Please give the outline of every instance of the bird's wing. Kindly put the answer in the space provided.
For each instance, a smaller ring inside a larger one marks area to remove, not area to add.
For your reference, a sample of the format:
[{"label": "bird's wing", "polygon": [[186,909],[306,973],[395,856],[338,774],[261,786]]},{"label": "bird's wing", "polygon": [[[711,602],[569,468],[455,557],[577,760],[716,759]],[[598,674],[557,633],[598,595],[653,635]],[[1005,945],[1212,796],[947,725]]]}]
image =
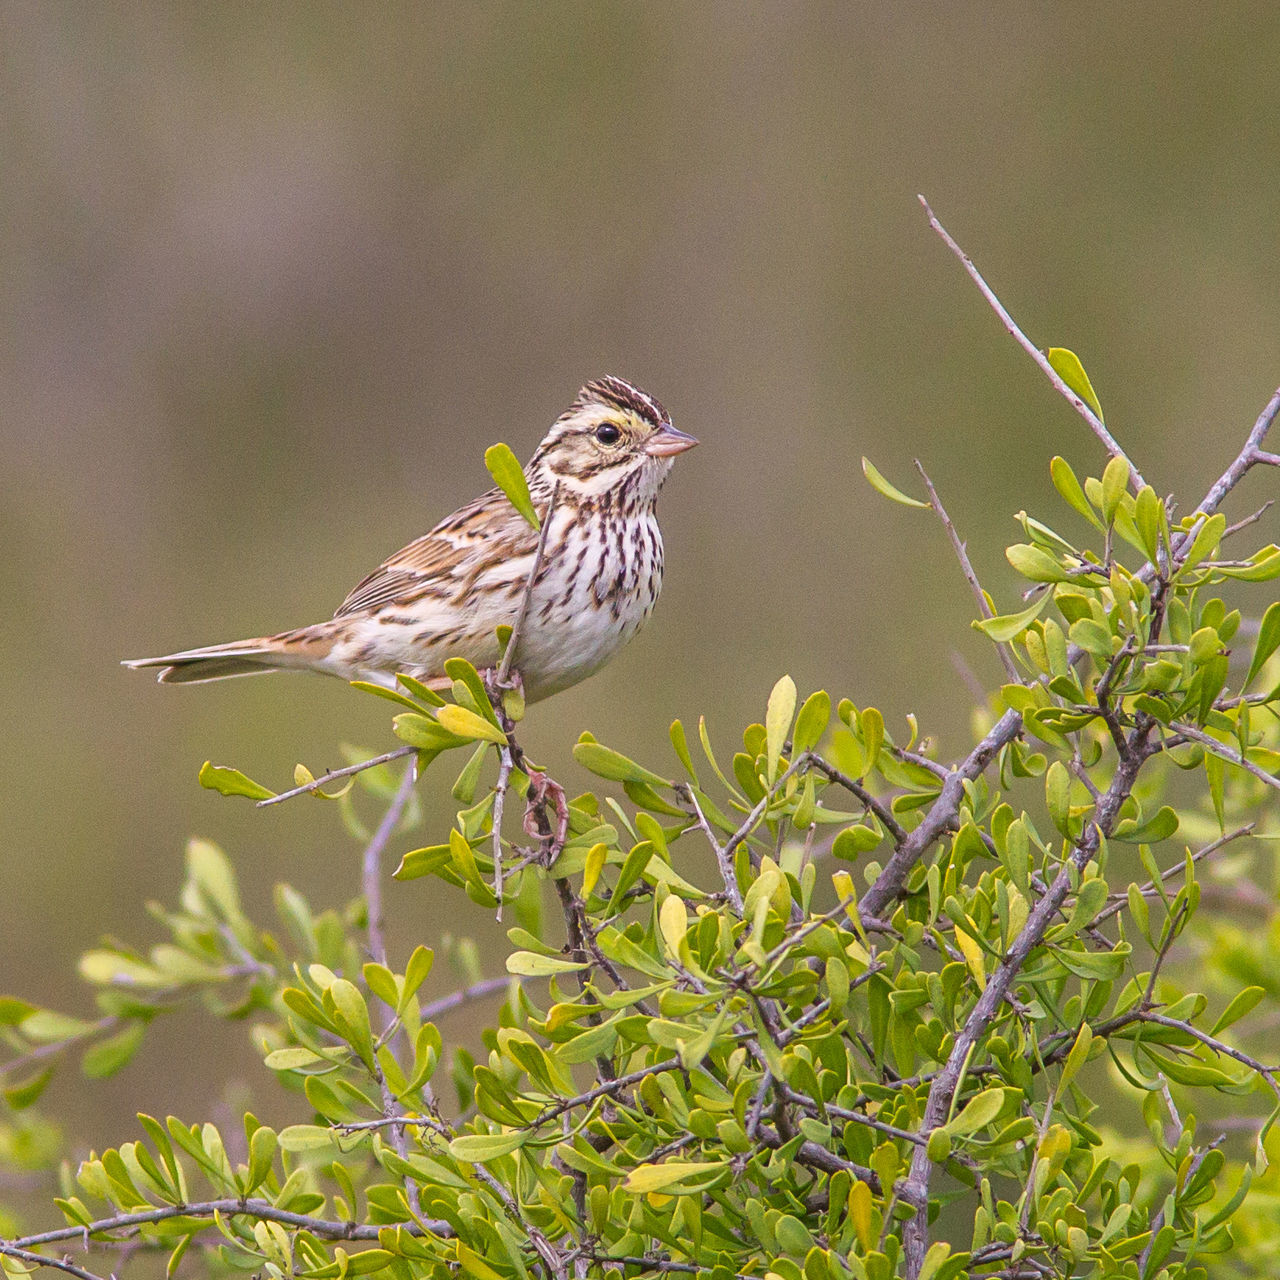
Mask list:
[{"label": "bird's wing", "polygon": [[470,588],[487,571],[520,556],[533,554],[538,536],[499,489],[494,489],[456,511],[428,532],[392,555],[353,589],[333,616],[337,617],[418,598],[427,590],[436,590],[449,597]]}]

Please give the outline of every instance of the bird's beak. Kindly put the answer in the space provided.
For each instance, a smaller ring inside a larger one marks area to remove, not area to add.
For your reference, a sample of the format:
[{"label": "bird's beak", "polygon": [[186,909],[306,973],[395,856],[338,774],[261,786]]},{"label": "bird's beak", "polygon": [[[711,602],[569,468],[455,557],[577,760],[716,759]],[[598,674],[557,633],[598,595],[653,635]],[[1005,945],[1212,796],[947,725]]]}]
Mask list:
[{"label": "bird's beak", "polygon": [[649,437],[643,446],[643,452],[652,457],[664,457],[673,456],[696,446],[699,442],[696,438],[667,424],[661,427]]}]

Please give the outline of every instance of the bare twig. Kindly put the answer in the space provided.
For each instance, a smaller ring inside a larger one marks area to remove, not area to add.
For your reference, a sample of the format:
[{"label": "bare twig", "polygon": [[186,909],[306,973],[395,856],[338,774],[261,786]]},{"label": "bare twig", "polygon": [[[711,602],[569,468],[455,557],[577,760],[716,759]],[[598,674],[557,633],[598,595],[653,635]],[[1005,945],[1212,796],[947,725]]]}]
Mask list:
[{"label": "bare twig", "polygon": [[698,801],[693,786],[686,784],[679,784],[676,789],[678,795],[682,795],[688,800],[695,814],[697,823],[709,842],[715,855],[729,905],[740,918],[743,914],[744,905],[732,859],[718,840],[707,820]]},{"label": "bare twig", "polygon": [[368,922],[367,929],[369,954],[375,962],[385,965],[387,957],[383,928],[384,920],[381,874],[381,860],[387,844],[401,820],[417,779],[417,758],[409,761],[399,787],[372,838],[364,851],[362,862],[362,885],[367,907]]},{"label": "bare twig", "polygon": [[56,1269],[82,1280],[103,1280],[103,1278],[78,1266],[65,1257],[53,1258],[0,1241],[0,1254],[37,1267],[44,1267]]},{"label": "bare twig", "polygon": [[1018,736],[1022,728],[1022,716],[1009,709],[957,768],[948,773],[938,796],[919,825],[913,829],[892,856],[858,905],[860,913],[879,916],[901,890],[910,872],[934,841],[955,824],[965,793],[965,783],[974,779],[985,770],[1001,749]]},{"label": "bare twig", "polygon": [[508,743],[499,748],[499,772],[495,783],[492,819],[492,841],[494,865],[494,894],[497,900],[496,919],[500,923],[502,918],[504,883],[504,857],[502,843],[502,830],[506,796],[513,767],[513,754]]},{"label": "bare twig", "polygon": [[809,753],[803,753],[792,761],[786,770],[766,792],[753,808],[739,827],[730,838],[723,849],[723,858],[732,866],[733,855],[741,844],[748,839],[774,799],[783,789],[788,781],[793,777],[804,772],[810,765]]},{"label": "bare twig", "polygon": [[1141,488],[1145,482],[1135,466],[1102,422],[1084,400],[1067,385],[1049,361],[1046,355],[1029,340],[980,274],[971,260],[938,220],[924,197],[918,196],[927,215],[931,226],[961,263],[999,318],[1006,329],[1032,358],[1054,387],[1080,415],[1111,456],[1123,459],[1129,467],[1131,483],[1135,489]]},{"label": "bare twig", "polygon": [[515,621],[505,650],[496,675],[496,681],[500,688],[505,685],[509,679],[536,582],[541,568],[560,485],[558,480],[553,486],[546,508],[541,517],[542,522],[532,564],[528,575]]},{"label": "bare twig", "polygon": [[1150,1010],[1137,1012],[1135,1021],[1151,1023],[1180,1031],[1208,1047],[1216,1053],[1229,1057],[1248,1067],[1264,1080],[1279,1100],[1280,1098],[1280,1081],[1276,1080],[1280,1072],[1280,1067],[1267,1066],[1257,1059],[1210,1034],[1199,1030],[1185,1020],[1172,1018]]},{"label": "bare twig", "polygon": [[[1192,855],[1192,862],[1196,863],[1231,842],[1254,831],[1255,824],[1249,823],[1221,836]],[[1119,897],[1095,917],[1094,924],[1099,925],[1126,908],[1128,901],[1127,893]],[[1185,860],[1174,864],[1161,873],[1161,882],[1185,870]],[[1144,897],[1153,895],[1156,891],[1156,882],[1149,881],[1138,890]]]},{"label": "bare twig", "polygon": [[1235,766],[1243,769],[1274,789],[1280,790],[1280,778],[1267,772],[1231,748],[1196,727],[1179,722],[1173,722],[1169,726],[1177,737],[1168,741],[1167,746],[1177,746],[1179,739],[1195,742],[1205,747],[1210,753]]},{"label": "bare twig", "polygon": [[[100,1234],[182,1217],[212,1218],[216,1215],[227,1217],[245,1216],[305,1230],[328,1240],[377,1240],[382,1227],[377,1225],[325,1220],[280,1209],[264,1199],[223,1199],[167,1206],[96,1220],[84,1225],[73,1225],[27,1236],[6,1242],[11,1248],[31,1248],[67,1240],[80,1240]],[[401,1229],[413,1235],[432,1234],[450,1237],[454,1234],[452,1227],[443,1220],[420,1218],[414,1223],[399,1224]]]},{"label": "bare twig", "polygon": [[[1273,456],[1262,452],[1261,445],[1280,411],[1280,388],[1278,388],[1256,420],[1242,448],[1237,456],[1208,491],[1205,497],[1195,510],[1197,515],[1210,515],[1217,511],[1227,496],[1254,464],[1270,465]],[[1182,536],[1186,546],[1194,534],[1194,530]]]},{"label": "bare twig", "polygon": [[[932,510],[943,525],[965,578],[976,601],[982,619],[989,619],[994,615],[968,556],[966,547],[941,501],[934,485],[920,461],[916,458],[915,466],[926,486]],[[1023,678],[1012,658],[1009,645],[1005,643],[997,643],[996,648],[1006,672],[1012,682],[1021,683]]]},{"label": "bare twig", "polygon": [[[1224,540],[1261,519],[1268,509],[1274,505],[1275,499],[1267,499],[1259,508],[1249,515],[1230,525],[1224,530],[1223,535]],[[1260,456],[1258,462],[1262,461]]]},{"label": "bare twig", "polygon": [[[949,1057],[930,1085],[920,1129],[925,1136],[946,1121],[965,1067],[976,1045],[992,1021],[1031,951],[1039,944],[1071,889],[1072,879],[1096,856],[1102,835],[1109,834],[1120,811],[1152,749],[1147,745],[1148,728],[1135,729],[1107,790],[1096,807],[1092,821],[1044,896],[1035,904],[1022,931],[1010,942],[1008,952],[990,977],[956,1037]],[[908,1277],[919,1276],[927,1248],[928,1192],[932,1164],[925,1148],[914,1149],[909,1176],[900,1189],[902,1197],[915,1211],[902,1230]]]},{"label": "bare twig", "polygon": [[257,802],[257,807],[267,807],[278,804],[300,795],[317,791],[331,781],[351,776],[372,768],[404,757],[414,753],[417,749],[410,746],[405,746],[347,767],[331,770],[310,782]]},{"label": "bare twig", "polygon": [[813,767],[830,781],[849,791],[871,811],[889,833],[897,847],[907,838],[908,833],[896,819],[889,808],[869,791],[859,780],[852,779],[817,754],[811,752],[810,759]]},{"label": "bare twig", "polygon": [[520,982],[520,979],[511,977],[511,974],[504,974],[499,978],[484,978],[458,991],[453,991],[422,1006],[421,1017],[425,1024],[452,1010],[467,1004],[474,1000],[482,1000],[486,996],[496,995],[500,991],[507,991],[511,984]]}]

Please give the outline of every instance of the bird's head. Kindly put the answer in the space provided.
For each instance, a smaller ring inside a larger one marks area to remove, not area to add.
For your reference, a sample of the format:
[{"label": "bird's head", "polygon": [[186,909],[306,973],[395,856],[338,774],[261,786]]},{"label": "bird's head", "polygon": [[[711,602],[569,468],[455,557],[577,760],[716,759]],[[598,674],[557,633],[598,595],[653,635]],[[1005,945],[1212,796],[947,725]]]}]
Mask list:
[{"label": "bird's head", "polygon": [[675,455],[695,446],[699,441],[674,427],[660,402],[622,379],[610,376],[590,382],[580,390],[572,405],[557,419],[526,469],[530,482],[549,487],[558,483],[564,497],[593,498],[609,493],[632,494],[640,501],[652,501],[670,469]]}]

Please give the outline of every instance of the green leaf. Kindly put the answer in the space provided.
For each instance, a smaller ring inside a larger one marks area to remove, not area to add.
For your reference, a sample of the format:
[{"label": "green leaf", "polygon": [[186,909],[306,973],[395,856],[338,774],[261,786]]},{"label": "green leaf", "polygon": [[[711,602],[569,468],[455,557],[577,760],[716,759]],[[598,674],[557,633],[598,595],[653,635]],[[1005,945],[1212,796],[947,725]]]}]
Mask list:
[{"label": "green leaf", "polygon": [[1070,790],[1070,775],[1065,765],[1060,761],[1054,761],[1049,767],[1046,773],[1046,805],[1051,819],[1059,831],[1069,837],[1071,833],[1069,794]]},{"label": "green leaf", "polygon": [[[657,1191],[664,1191],[668,1194],[676,1194],[674,1188],[679,1184],[694,1180],[701,1182],[705,1175],[719,1175],[730,1171],[728,1166],[719,1163],[675,1161],[668,1160],[660,1164],[645,1164],[631,1170],[622,1185],[625,1190],[637,1194],[646,1194]],[[682,1188],[687,1192],[702,1190],[700,1186]]]},{"label": "green leaf", "polygon": [[587,739],[578,741],[572,750],[575,759],[585,768],[597,776],[610,780],[644,782],[657,787],[670,788],[672,784],[669,780],[664,779],[618,752],[592,740]]},{"label": "green leaf", "polygon": [[1280,600],[1270,604],[1264,614],[1260,624],[1258,638],[1248,672],[1242,688],[1247,688],[1270,657],[1280,645]]},{"label": "green leaf", "polygon": [[998,615],[987,619],[975,620],[972,625],[997,643],[1005,643],[1012,640],[1027,628],[1041,612],[1050,598],[1050,592],[1044,592],[1030,607],[1016,614]]},{"label": "green leaf", "polygon": [[1074,352],[1068,349],[1052,347],[1046,353],[1049,363],[1065,384],[1089,407],[1100,423],[1105,421],[1099,401],[1081,362]]},{"label": "green leaf", "polygon": [[507,739],[503,731],[484,717],[464,707],[454,704],[447,704],[437,710],[436,717],[437,721],[445,730],[459,738],[470,740],[481,740],[505,746]]},{"label": "green leaf", "polygon": [[1081,617],[1071,624],[1068,635],[1071,642],[1083,649],[1100,663],[1104,663],[1110,659],[1113,647],[1111,632],[1101,623],[1090,617]]},{"label": "green leaf", "polygon": [[1126,459],[1119,457],[1112,457],[1105,468],[1102,480],[1102,515],[1109,524],[1115,519],[1129,482],[1130,469]]},{"label": "green leaf", "polygon": [[1180,558],[1179,571],[1189,569],[1216,551],[1226,527],[1226,518],[1220,512],[1200,522],[1195,537],[1187,551]]},{"label": "green leaf", "polygon": [[971,1134],[993,1122],[1005,1105],[1005,1090],[1000,1087],[994,1087],[983,1091],[973,1097],[955,1117],[946,1124],[945,1129],[952,1137]]},{"label": "green leaf", "polygon": [[1105,527],[1095,512],[1070,465],[1061,456],[1055,456],[1051,461],[1050,467],[1052,481],[1063,499],[1096,528],[1101,530]]},{"label": "green leaf", "polygon": [[295,1154],[322,1150],[335,1152],[340,1134],[328,1128],[315,1125],[299,1124],[285,1127],[278,1133],[278,1143],[281,1149]]},{"label": "green leaf", "polygon": [[1224,568],[1218,571],[1225,577],[1240,581],[1253,582],[1268,581],[1280,576],[1280,548],[1269,546],[1254,554],[1250,559],[1250,564],[1245,567]]},{"label": "green leaf", "polygon": [[695,786],[700,786],[697,773],[693,764],[684,727],[680,719],[675,719],[669,727],[669,737],[676,755]]},{"label": "green leaf", "polygon": [[397,673],[396,679],[398,683],[410,692],[418,701],[433,707],[445,706],[445,699],[437,692],[415,678],[404,673]]},{"label": "green leaf", "polygon": [[479,1163],[506,1155],[524,1145],[530,1135],[528,1130],[519,1130],[514,1132],[494,1134],[466,1134],[452,1139],[449,1144],[449,1152],[454,1158],[467,1163]]},{"label": "green leaf", "polygon": [[825,732],[830,719],[831,705],[830,697],[825,691],[819,690],[811,695],[803,705],[796,719],[793,735],[793,754],[797,755],[814,748]]},{"label": "green leaf", "polygon": [[245,1194],[250,1194],[262,1184],[270,1173],[278,1145],[277,1135],[270,1127],[261,1126],[253,1132],[249,1145],[249,1164]]},{"label": "green leaf", "polygon": [[520,463],[506,443],[498,443],[485,450],[485,464],[496,483],[506,495],[512,504],[535,530],[540,530],[540,521],[532,501],[527,481]]},{"label": "green leaf", "polygon": [[395,690],[390,689],[382,685],[364,681],[357,680],[349,682],[350,686],[358,690],[395,703],[418,713],[422,711],[419,703]]},{"label": "green leaf", "polygon": [[507,972],[515,976],[528,977],[545,977],[564,973],[581,971],[588,968],[588,964],[573,962],[528,951],[517,951],[508,955],[506,962]]},{"label": "green leaf", "polygon": [[434,960],[434,952],[424,945],[418,945],[410,956],[405,970],[402,1000],[406,1005],[416,994],[431,971]]},{"label": "green leaf", "polygon": [[1092,1029],[1086,1021],[1081,1026],[1075,1041],[1064,1062],[1058,1086],[1057,1094],[1060,1098],[1070,1083],[1087,1060],[1092,1044]]},{"label": "green leaf", "polygon": [[78,1037],[93,1030],[94,1024],[49,1010],[37,1009],[19,1023],[22,1033],[29,1039],[41,1043],[53,1043]]},{"label": "green leaf", "polygon": [[864,456],[861,461],[864,475],[875,490],[892,501],[908,507],[928,509],[930,504],[910,497],[886,480],[874,465]]},{"label": "green leaf", "polygon": [[407,744],[418,749],[436,752],[464,745],[471,739],[449,732],[445,727],[430,717],[419,713],[404,713],[393,718],[393,731]]},{"label": "green leaf", "polygon": [[54,1074],[54,1066],[48,1066],[28,1079],[4,1088],[2,1095],[9,1106],[17,1112],[33,1104],[38,1100]]},{"label": "green leaf", "polygon": [[264,1059],[264,1064],[270,1069],[276,1071],[295,1070],[323,1063],[329,1064],[329,1059],[309,1048],[301,1046],[291,1046],[272,1051]]},{"label": "green leaf", "polygon": [[766,748],[768,776],[771,781],[777,776],[779,758],[794,716],[797,698],[796,686],[789,675],[784,675],[774,686],[769,696],[766,713]]},{"label": "green leaf", "polygon": [[144,1025],[140,1022],[134,1022],[124,1030],[91,1046],[82,1056],[81,1069],[86,1078],[97,1079],[109,1077],[124,1067],[134,1056],[143,1039]]},{"label": "green leaf", "polygon": [[1179,827],[1179,819],[1176,811],[1171,806],[1163,806],[1150,818],[1139,826],[1131,820],[1119,824],[1111,837],[1119,842],[1139,844],[1155,844],[1173,835]]},{"label": "green leaf", "polygon": [[352,982],[338,977],[328,986],[327,993],[332,1000],[345,1037],[367,1067],[374,1069],[374,1051],[368,1007],[363,997]]},{"label": "green leaf", "polygon": [[1248,1014],[1268,993],[1260,986],[1248,986],[1234,996],[1210,1029],[1209,1035],[1217,1036],[1220,1032]]},{"label": "green leaf", "polygon": [[15,997],[7,996],[0,996],[0,1025],[16,1025],[20,1023],[37,1009],[35,1005]]},{"label": "green leaf", "polygon": [[226,796],[245,796],[256,801],[274,797],[275,793],[234,768],[213,765],[210,761],[206,760],[200,769],[198,777],[201,785]]},{"label": "green leaf", "polygon": [[1015,544],[1006,548],[1006,558],[1012,567],[1023,577],[1033,582],[1050,583],[1068,580],[1069,576],[1055,556],[1042,548],[1031,544]]}]

